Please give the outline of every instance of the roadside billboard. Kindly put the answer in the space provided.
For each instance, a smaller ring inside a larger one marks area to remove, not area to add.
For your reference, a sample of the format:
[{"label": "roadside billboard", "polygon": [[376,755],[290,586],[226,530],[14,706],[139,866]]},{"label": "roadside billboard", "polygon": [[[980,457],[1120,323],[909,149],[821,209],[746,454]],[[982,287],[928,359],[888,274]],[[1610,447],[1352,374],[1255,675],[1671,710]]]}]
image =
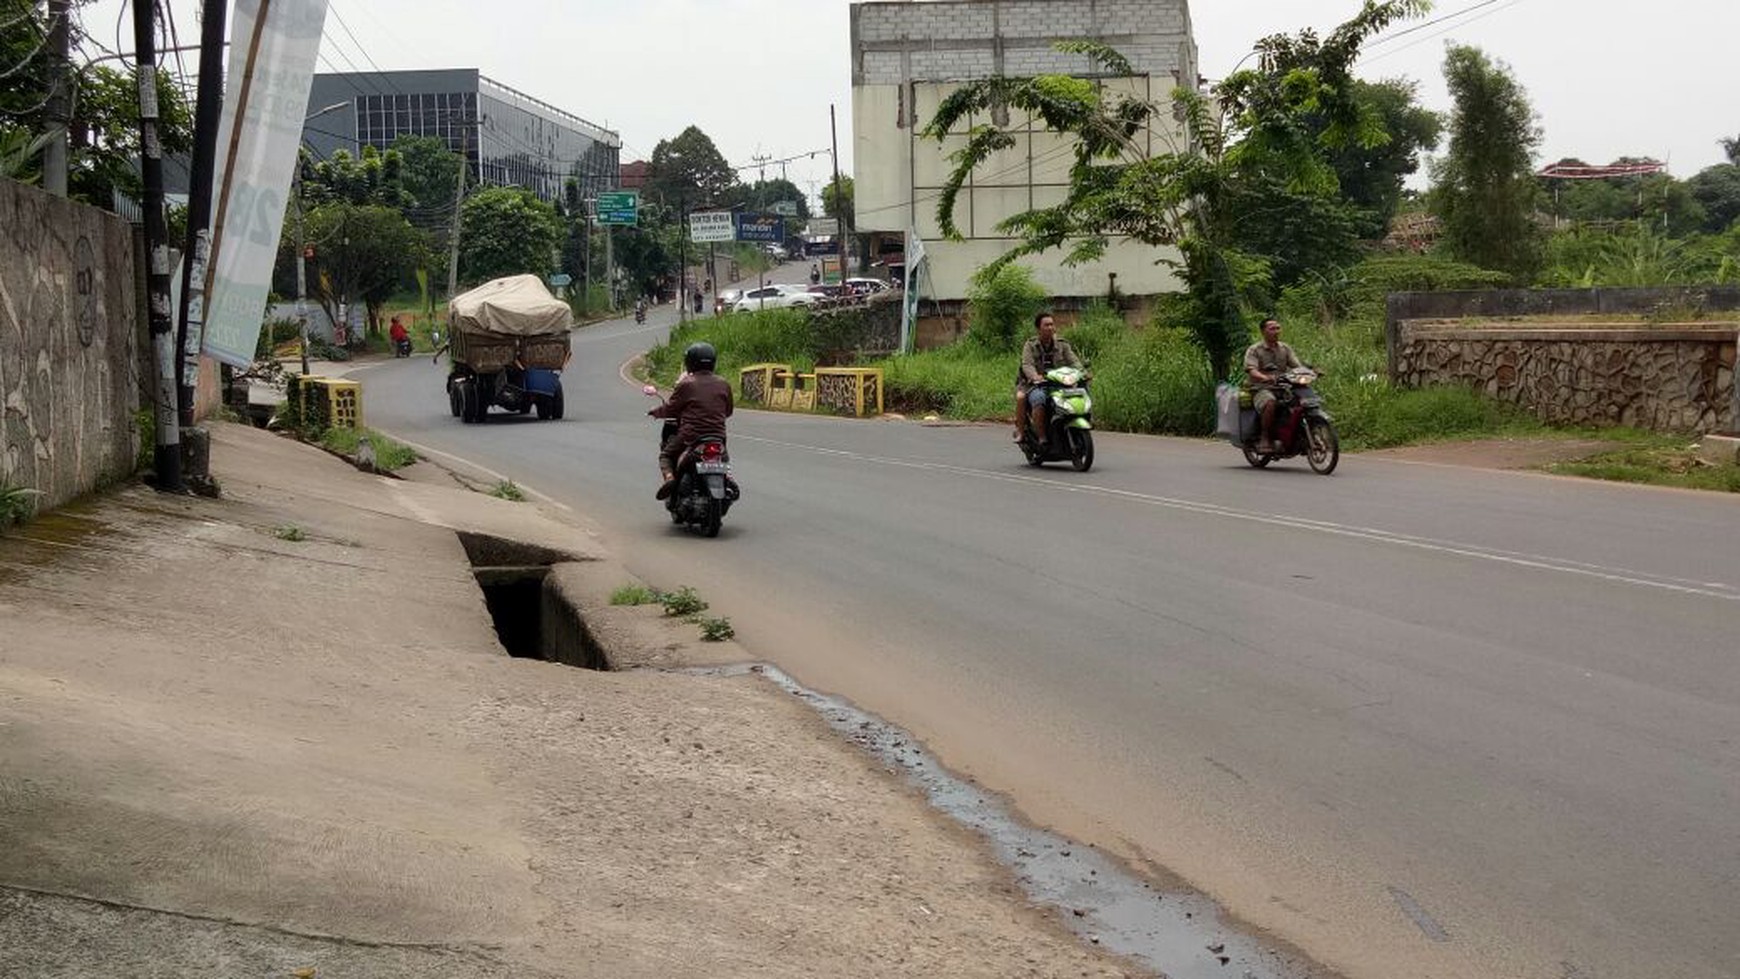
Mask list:
[{"label": "roadside billboard", "polygon": [[729,211],[713,211],[711,212],[696,212],[689,215],[690,240],[697,243],[720,242],[729,242],[735,240],[736,230],[733,213]]},{"label": "roadside billboard", "polygon": [[767,214],[737,214],[737,240],[761,243],[781,243],[785,240],[783,218],[777,215]]}]

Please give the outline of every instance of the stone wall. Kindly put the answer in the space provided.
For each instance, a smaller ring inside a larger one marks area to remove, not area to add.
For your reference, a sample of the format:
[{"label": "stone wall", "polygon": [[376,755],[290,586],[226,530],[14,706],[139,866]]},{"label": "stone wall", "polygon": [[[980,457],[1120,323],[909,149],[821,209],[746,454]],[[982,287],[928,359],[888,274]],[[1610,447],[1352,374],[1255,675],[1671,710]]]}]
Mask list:
[{"label": "stone wall", "polygon": [[133,472],[137,451],[134,414],[140,403],[140,358],[133,239],[129,224],[110,213],[55,197],[13,181],[0,179],[0,483],[40,489],[39,509],[56,506]]}]

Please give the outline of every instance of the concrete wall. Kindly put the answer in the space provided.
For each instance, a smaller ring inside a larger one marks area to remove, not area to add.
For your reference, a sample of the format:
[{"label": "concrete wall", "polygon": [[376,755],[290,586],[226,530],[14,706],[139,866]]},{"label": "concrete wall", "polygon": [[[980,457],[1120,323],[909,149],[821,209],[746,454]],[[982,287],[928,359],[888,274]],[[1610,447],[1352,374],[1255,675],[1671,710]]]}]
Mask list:
[{"label": "concrete wall", "polygon": [[0,482],[42,490],[39,509],[58,505],[132,472],[137,453],[134,413],[140,404],[139,336],[132,232],[123,220],[105,211],[66,201],[12,181],[0,179],[0,439]]},{"label": "concrete wall", "polygon": [[1518,290],[1396,294],[1388,297],[1387,333],[1391,381],[1400,385],[1461,384],[1530,409],[1545,421],[1562,424],[1617,424],[1694,433],[1735,432],[1740,426],[1740,392],[1734,379],[1740,333],[1740,287],[1656,289]]},{"label": "concrete wall", "polygon": [[[904,232],[911,226],[925,242],[931,265],[928,297],[945,301],[964,299],[972,273],[1014,245],[995,225],[1016,213],[1061,202],[1068,186],[1073,143],[1018,113],[996,121],[1014,134],[1016,145],[983,162],[957,200],[955,219],[965,241],[944,241],[936,217],[936,202],[950,170],[948,156],[965,143],[970,127],[993,120],[971,118],[940,142],[917,137],[942,100],[963,81],[988,77],[1062,73],[1096,78],[1109,89],[1161,102],[1175,85],[1197,83],[1196,52],[1186,0],[946,0],[942,2],[869,3],[852,6],[854,171],[856,223],[858,232]],[[1172,251],[1116,241],[1103,260],[1075,268],[1063,266],[1061,250],[1023,260],[1050,293],[1062,297],[1104,295],[1112,273],[1125,295],[1176,291],[1180,283],[1161,259],[1176,257]],[[1085,57],[1054,51],[1056,40],[1090,37],[1108,43],[1131,60],[1136,76],[1106,79]],[[1145,135],[1148,153],[1166,152],[1182,143],[1182,135],[1168,116],[1163,127]]]}]

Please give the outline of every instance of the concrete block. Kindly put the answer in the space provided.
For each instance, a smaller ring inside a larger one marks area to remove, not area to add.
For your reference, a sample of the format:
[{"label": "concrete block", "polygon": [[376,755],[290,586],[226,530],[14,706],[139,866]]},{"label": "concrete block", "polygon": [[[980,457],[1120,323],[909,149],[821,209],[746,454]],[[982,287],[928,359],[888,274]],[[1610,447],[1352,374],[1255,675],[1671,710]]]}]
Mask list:
[{"label": "concrete block", "polygon": [[1698,457],[1715,464],[1733,464],[1740,463],[1740,436],[1705,435],[1701,440],[1698,447]]}]

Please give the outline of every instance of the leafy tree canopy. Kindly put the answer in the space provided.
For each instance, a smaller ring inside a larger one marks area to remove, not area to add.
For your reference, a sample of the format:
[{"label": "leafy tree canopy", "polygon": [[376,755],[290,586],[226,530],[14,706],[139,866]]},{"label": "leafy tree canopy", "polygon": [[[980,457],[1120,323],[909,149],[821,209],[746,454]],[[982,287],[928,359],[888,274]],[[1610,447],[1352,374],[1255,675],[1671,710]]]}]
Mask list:
[{"label": "leafy tree canopy", "polygon": [[306,239],[313,245],[315,256],[308,264],[310,286],[330,314],[336,312],[336,303],[362,301],[367,305],[370,331],[379,333],[381,307],[398,291],[410,285],[414,271],[430,262],[428,235],[412,226],[397,209],[377,204],[356,204],[346,200],[333,200],[308,210],[304,219]]},{"label": "leafy tree canopy", "polygon": [[1365,111],[1377,115],[1389,139],[1369,145],[1357,141],[1328,152],[1343,198],[1364,212],[1358,230],[1361,238],[1380,238],[1400,205],[1406,178],[1419,170],[1421,152],[1438,148],[1443,123],[1439,115],[1417,104],[1417,84],[1411,81],[1398,79],[1376,82],[1354,81],[1354,95]]},{"label": "leafy tree canopy", "polygon": [[1526,282],[1541,265],[1544,234],[1533,216],[1541,193],[1532,168],[1533,153],[1542,138],[1526,93],[1506,66],[1492,61],[1478,47],[1451,45],[1443,68],[1454,104],[1448,152],[1434,167],[1433,209],[1443,223],[1445,245],[1453,256],[1481,267],[1506,271]]},{"label": "leafy tree canopy", "polygon": [[562,223],[554,207],[540,200],[531,191],[517,187],[491,187],[470,196],[462,205],[462,232],[460,246],[461,279],[469,283],[477,283],[502,276],[529,273],[545,278],[552,272],[563,234]]},{"label": "leafy tree canopy", "polygon": [[448,149],[444,141],[435,137],[401,135],[395,140],[389,153],[398,153],[400,160],[400,184],[408,197],[407,216],[420,226],[446,225],[450,220],[453,201],[462,160],[460,156]]},{"label": "leafy tree canopy", "polygon": [[1687,181],[1687,190],[1705,211],[1704,230],[1718,232],[1731,228],[1740,217],[1740,164],[1731,163],[1708,167]]},{"label": "leafy tree canopy", "polygon": [[316,206],[336,201],[358,205],[376,205],[401,210],[411,206],[415,201],[403,185],[403,157],[397,149],[390,149],[384,154],[372,145],[366,145],[360,159],[341,149],[325,160],[313,161],[307,150],[303,151],[302,193],[305,204]]},{"label": "leafy tree canopy", "polygon": [[682,202],[690,206],[725,203],[738,182],[736,173],[711,140],[700,128],[691,125],[674,138],[662,140],[655,146],[649,161],[646,190],[670,204]]},{"label": "leafy tree canopy", "polygon": [[838,194],[832,181],[824,185],[821,192],[821,197],[824,215],[833,218],[842,218],[846,226],[856,227],[855,216],[855,186],[852,176],[841,175]]},{"label": "leafy tree canopy", "polygon": [[750,211],[760,213],[773,213],[773,204],[784,201],[796,202],[798,221],[808,220],[811,212],[806,196],[790,179],[776,178],[771,180],[759,181],[752,185],[742,188],[738,200],[733,202]]}]

